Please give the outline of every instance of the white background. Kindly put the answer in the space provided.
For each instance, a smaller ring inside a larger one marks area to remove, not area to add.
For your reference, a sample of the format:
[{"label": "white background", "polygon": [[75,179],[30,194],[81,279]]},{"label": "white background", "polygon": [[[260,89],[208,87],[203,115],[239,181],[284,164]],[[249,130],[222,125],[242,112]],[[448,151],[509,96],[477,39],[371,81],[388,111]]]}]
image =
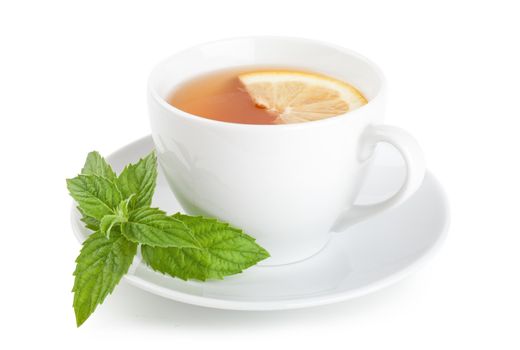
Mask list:
[{"label": "white background", "polygon": [[[0,129],[1,283],[0,287],[1,349],[69,346],[74,349],[113,348],[218,348],[265,349],[271,348],[426,349],[518,349],[520,312],[520,189],[520,12],[513,1],[342,1],[222,0],[206,1],[9,1],[0,3]],[[356,300],[314,309],[264,313],[219,311],[184,305],[152,295],[122,283],[80,330],[75,328],[71,291],[74,260],[80,248],[72,234],[69,219],[70,203],[64,180],[78,173],[89,150],[96,149],[106,154],[149,132],[145,94],[147,75],[156,62],[177,51],[196,44],[224,37],[263,34],[299,36],[328,41],[359,51],[381,65],[387,76],[390,89],[387,122],[407,129],[419,140],[427,157],[428,167],[446,187],[452,206],[452,224],[445,246],[426,267],[393,287]]]}]

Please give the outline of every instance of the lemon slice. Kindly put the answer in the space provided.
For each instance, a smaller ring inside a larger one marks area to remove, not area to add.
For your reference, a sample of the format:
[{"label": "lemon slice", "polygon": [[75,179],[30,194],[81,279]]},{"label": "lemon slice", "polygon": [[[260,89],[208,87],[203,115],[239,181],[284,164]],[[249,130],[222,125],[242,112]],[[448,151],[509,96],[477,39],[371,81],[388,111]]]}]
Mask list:
[{"label": "lemon slice", "polygon": [[319,120],[334,116],[340,115],[358,108],[366,104],[367,100],[356,88],[344,82],[325,76],[317,74],[291,71],[260,71],[241,74],[237,76],[257,106],[264,108],[276,115],[278,123],[295,123]]}]

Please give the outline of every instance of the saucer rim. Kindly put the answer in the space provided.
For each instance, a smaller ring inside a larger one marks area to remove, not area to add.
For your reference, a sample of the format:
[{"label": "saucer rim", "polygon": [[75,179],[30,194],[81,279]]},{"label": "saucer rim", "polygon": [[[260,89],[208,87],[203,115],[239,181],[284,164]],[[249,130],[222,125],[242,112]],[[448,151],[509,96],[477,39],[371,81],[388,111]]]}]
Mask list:
[{"label": "saucer rim", "polygon": [[[280,300],[264,301],[266,300],[251,301],[224,299],[195,295],[160,286],[135,275],[125,275],[122,279],[131,285],[156,295],[179,302],[203,307],[227,310],[248,311],[265,311],[299,309],[331,304],[348,300],[372,293],[398,282],[419,269],[431,259],[445,242],[451,221],[449,200],[446,193],[441,184],[431,171],[427,170],[425,176],[430,178],[438,193],[444,210],[442,214],[445,219],[441,231],[432,245],[419,257],[401,270],[396,271],[381,279],[372,282],[364,286],[336,293],[323,294],[318,296],[291,298]],[[75,203],[72,201],[71,216],[71,222],[74,235],[80,244],[84,241],[83,228],[80,224]],[[128,148],[134,148],[140,144],[150,142],[151,135],[147,135],[123,146],[108,155],[107,160]],[[262,266],[262,268],[269,268],[269,266]]]}]

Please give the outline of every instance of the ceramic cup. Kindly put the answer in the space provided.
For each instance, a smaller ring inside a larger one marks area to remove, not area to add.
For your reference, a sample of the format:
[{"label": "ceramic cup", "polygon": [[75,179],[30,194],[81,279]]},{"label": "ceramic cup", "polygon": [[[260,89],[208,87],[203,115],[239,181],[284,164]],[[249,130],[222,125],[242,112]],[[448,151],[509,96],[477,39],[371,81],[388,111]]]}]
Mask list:
[{"label": "ceramic cup", "polygon": [[[362,56],[349,50],[316,41],[279,37],[248,37],[217,41],[197,46],[174,55],[157,65],[150,76],[148,94],[152,134],[160,165],[173,192],[185,210],[190,214],[215,217],[242,229],[270,252],[271,257],[263,263],[274,265],[300,261],[317,253],[326,245],[333,233],[343,231],[350,225],[403,202],[421,185],[425,170],[422,153],[414,139],[403,130],[382,124],[385,104],[385,80],[379,68]],[[270,65],[300,68],[325,74],[350,83],[359,89],[369,100],[367,105],[343,115],[306,123],[279,125],[253,125],[229,123],[202,118],[182,111],[168,104],[165,99],[170,92],[185,81],[202,74],[220,69],[241,66],[266,66]],[[354,204],[376,144],[381,142],[391,144],[400,152],[406,164],[407,175],[400,190],[394,195],[381,203],[363,206]]]}]

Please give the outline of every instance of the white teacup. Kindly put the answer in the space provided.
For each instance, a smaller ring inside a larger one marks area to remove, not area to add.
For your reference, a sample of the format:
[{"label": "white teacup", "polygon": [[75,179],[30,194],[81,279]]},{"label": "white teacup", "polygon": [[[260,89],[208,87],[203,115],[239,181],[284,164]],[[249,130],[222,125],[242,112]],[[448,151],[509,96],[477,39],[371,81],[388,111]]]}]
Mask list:
[{"label": "white teacup", "polygon": [[[377,66],[357,53],[331,45],[309,40],[279,37],[250,37],[224,40],[201,45],[173,55],[154,68],[149,81],[149,106],[152,134],[160,163],[170,186],[184,209],[190,214],[214,217],[230,223],[256,238],[258,243],[268,250],[271,256],[265,263],[274,265],[295,262],[309,257],[320,251],[328,242],[333,232],[341,231],[350,225],[377,213],[400,204],[416,191],[423,179],[425,168],[421,151],[414,139],[401,129],[381,124],[384,116],[385,79]],[[367,105],[343,115],[306,123],[279,125],[255,125],[228,123],[199,117],[182,111],[168,104],[165,99],[175,87],[195,76],[219,69],[246,65],[273,66],[286,66],[319,72],[350,83],[362,91],[369,101]],[[353,205],[375,146],[379,142],[389,143],[399,150],[406,163],[407,175],[401,188],[394,196],[380,203],[365,206]]]}]

